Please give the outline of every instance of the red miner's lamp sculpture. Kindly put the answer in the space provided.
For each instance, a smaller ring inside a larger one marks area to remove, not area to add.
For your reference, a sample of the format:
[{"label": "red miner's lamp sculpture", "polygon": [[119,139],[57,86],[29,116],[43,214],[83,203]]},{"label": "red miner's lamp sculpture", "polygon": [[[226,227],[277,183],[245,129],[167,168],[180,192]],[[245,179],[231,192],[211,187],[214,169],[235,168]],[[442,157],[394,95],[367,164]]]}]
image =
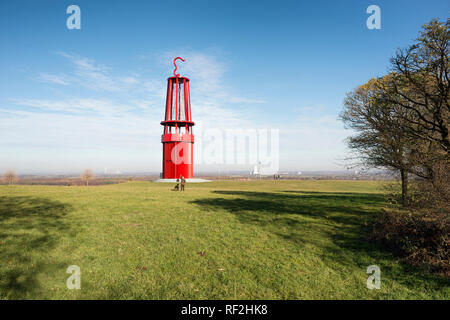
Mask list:
[{"label": "red miner's lamp sculpture", "polygon": [[162,135],[163,153],[163,168],[162,179],[178,179],[182,176],[187,179],[193,177],[193,148],[194,138],[192,130],[193,123],[191,115],[190,93],[189,84],[189,79],[185,77],[180,77],[180,74],[176,74],[177,67],[176,62],[177,58],[183,61],[186,61],[178,56],[173,62],[175,66],[174,76],[168,78],[165,116],[165,120],[160,123],[164,126],[164,131]]}]

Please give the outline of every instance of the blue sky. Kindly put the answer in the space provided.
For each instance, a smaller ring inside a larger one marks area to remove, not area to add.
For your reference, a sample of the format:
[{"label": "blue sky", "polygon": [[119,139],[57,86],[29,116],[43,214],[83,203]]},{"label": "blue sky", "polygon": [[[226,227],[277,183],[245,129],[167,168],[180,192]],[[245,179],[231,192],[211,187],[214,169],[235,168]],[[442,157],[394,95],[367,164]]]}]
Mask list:
[{"label": "blue sky", "polygon": [[[166,78],[173,73],[172,60],[179,55],[187,60],[179,65],[180,72],[191,79],[192,118],[203,128],[236,129],[279,129],[279,170],[339,170],[345,167],[342,161],[346,154],[344,138],[350,134],[337,119],[346,92],[374,77],[386,74],[389,59],[397,48],[410,45],[422,25],[434,18],[447,19],[450,7],[447,1],[166,1],[49,1],[0,1],[0,171],[13,167],[20,173],[53,173],[76,172],[88,167],[98,172],[159,172],[161,167],[161,121],[163,116]],[[76,3],[81,9],[81,30],[69,30],[66,26],[66,7]],[[369,30],[366,26],[366,8],[373,3],[381,8],[381,30]],[[253,165],[231,166],[197,163],[196,171],[247,169]],[[200,146],[194,145],[195,152],[199,152]]]}]

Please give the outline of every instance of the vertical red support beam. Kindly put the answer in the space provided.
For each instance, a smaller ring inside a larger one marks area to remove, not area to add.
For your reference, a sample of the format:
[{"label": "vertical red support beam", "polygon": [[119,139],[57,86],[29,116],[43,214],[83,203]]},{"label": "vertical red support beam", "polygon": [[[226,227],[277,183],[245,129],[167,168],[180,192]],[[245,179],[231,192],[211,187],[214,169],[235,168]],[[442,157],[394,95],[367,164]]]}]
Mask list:
[{"label": "vertical red support beam", "polygon": [[[175,120],[178,120],[178,107],[179,103],[178,88],[178,77],[176,77],[176,89],[175,106]],[[177,123],[175,123],[175,133],[178,133],[177,127],[178,129]]]},{"label": "vertical red support beam", "polygon": [[188,101],[188,106],[189,120],[187,121],[192,121],[191,110],[190,95],[190,85],[188,80],[187,86],[188,88],[187,87]]},{"label": "vertical red support beam", "polygon": [[[188,121],[192,121],[191,109],[190,96],[190,86],[189,81],[186,81],[187,87],[186,94],[187,92],[187,98],[188,104],[187,102],[188,107],[188,111],[186,116]],[[189,126],[189,134],[192,134],[192,126]]]},{"label": "vertical red support beam", "polygon": [[[184,102],[184,111],[185,119],[183,120],[189,121],[188,118],[188,106],[187,89],[187,82],[185,77],[183,80]],[[188,126],[186,123],[185,128],[186,133],[188,133]]]},{"label": "vertical red support beam", "polygon": [[181,103],[181,82],[179,82],[178,85],[178,96],[179,94],[178,98],[179,104],[178,112],[178,116],[177,120],[181,120],[181,112],[182,108]]},{"label": "vertical red support beam", "polygon": [[170,99],[169,112],[169,116],[168,120],[172,119],[173,115],[172,116],[173,102],[173,82],[170,78],[169,80],[170,84],[170,93],[169,91]]}]

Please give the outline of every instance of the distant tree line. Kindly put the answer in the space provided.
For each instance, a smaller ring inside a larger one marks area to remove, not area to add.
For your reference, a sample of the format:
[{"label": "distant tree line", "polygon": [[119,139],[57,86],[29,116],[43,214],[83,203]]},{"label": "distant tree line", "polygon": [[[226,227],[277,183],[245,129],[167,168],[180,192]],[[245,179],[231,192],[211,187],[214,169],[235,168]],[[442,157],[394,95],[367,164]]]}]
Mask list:
[{"label": "distant tree line", "polygon": [[[2,175],[2,182],[6,184],[11,185],[15,184],[19,179],[19,178],[15,170],[11,169],[7,169]],[[83,172],[80,176],[80,177],[85,183],[87,187],[89,185],[89,181],[95,178],[95,174],[93,173],[92,169],[87,169],[83,171]]]}]

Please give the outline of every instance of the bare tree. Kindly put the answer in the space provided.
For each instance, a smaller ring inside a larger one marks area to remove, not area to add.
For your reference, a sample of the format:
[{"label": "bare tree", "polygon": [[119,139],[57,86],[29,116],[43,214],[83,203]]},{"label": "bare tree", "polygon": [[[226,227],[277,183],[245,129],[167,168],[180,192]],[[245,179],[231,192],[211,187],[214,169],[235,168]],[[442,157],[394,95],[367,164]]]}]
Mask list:
[{"label": "bare tree", "polygon": [[2,176],[2,180],[9,185],[11,185],[18,181],[18,176],[14,170],[12,169],[7,169],[3,175]]},{"label": "bare tree", "polygon": [[441,22],[436,19],[423,27],[415,43],[404,50],[399,50],[391,60],[392,70],[394,75],[388,85],[384,88],[390,102],[398,105],[404,110],[408,110],[407,116],[401,116],[403,129],[415,142],[410,148],[415,156],[417,165],[411,168],[411,172],[424,180],[432,186],[433,193],[441,193],[440,199],[450,199],[449,189],[445,186],[449,183],[443,172],[450,170],[450,80],[450,65],[449,61],[450,53],[450,18],[445,22]]},{"label": "bare tree", "polygon": [[[404,130],[417,140],[423,141],[427,146],[428,150],[422,149],[421,151],[432,157],[421,157],[428,162],[422,163],[426,167],[431,168],[437,160],[448,160],[450,149],[449,123],[450,111],[450,84],[449,80],[450,76],[449,64],[450,48],[449,44],[450,36],[450,19],[446,23],[442,23],[437,20],[433,20],[424,27],[415,43],[404,50],[399,50],[391,60],[392,70],[392,79],[384,89],[390,102],[399,106],[403,109],[410,111],[406,117],[402,117],[404,121]],[[427,179],[433,179],[433,170],[427,170],[416,174]]]},{"label": "bare tree", "polygon": [[89,184],[89,180],[93,179],[95,176],[92,170],[93,169],[87,169],[81,174],[81,178],[86,181],[86,186],[90,185]]},{"label": "bare tree", "polygon": [[362,166],[372,168],[387,168],[398,172],[401,178],[402,194],[402,205],[406,207],[408,196],[408,173],[413,165],[411,153],[409,148],[410,142],[409,138],[402,127],[399,115],[410,111],[401,109],[399,106],[391,103],[385,99],[385,94],[382,88],[384,82],[390,81],[391,74],[379,79],[372,79],[365,84],[358,87],[352,92],[348,93],[344,103],[344,110],[340,113],[340,118],[344,123],[346,127],[354,129],[356,134],[347,138],[347,145],[353,152],[353,157],[349,158],[354,166]]}]

